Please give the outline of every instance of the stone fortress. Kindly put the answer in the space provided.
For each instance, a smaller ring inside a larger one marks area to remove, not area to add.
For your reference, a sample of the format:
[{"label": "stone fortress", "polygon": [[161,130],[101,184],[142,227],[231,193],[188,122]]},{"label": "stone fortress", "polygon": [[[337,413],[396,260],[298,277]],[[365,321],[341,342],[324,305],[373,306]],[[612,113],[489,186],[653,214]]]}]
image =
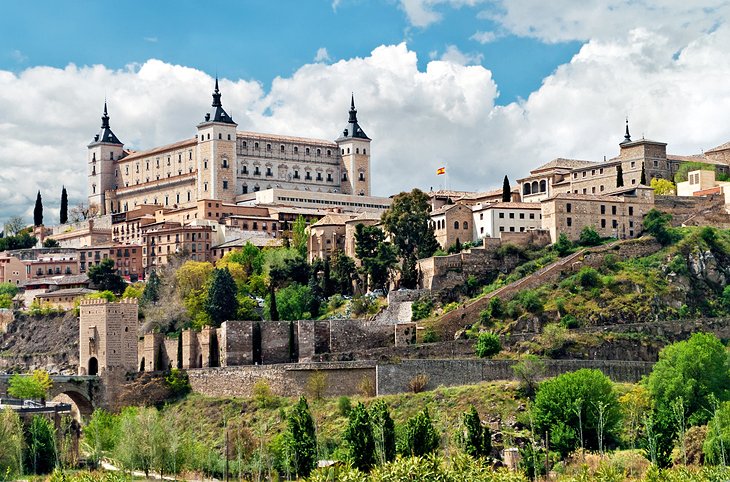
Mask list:
[{"label": "stone fortress", "polygon": [[359,125],[353,95],[351,102],[348,121],[340,136],[334,141],[236,131],[237,125],[223,108],[217,78],[212,101],[213,112],[205,115],[193,138],[139,152],[128,150],[111,129],[106,103],[104,107],[101,129],[88,146],[88,204],[98,206],[101,214],[128,212],[137,206],[151,204],[169,208],[192,207],[199,199],[215,199],[225,203],[235,203],[240,196],[266,189],[279,189],[370,196],[370,139]]}]

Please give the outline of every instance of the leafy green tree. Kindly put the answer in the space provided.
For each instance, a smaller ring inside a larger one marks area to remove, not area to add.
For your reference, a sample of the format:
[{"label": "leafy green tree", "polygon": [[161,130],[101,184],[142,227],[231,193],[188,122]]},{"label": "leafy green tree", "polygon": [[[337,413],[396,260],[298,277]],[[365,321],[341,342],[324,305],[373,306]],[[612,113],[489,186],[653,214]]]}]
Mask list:
[{"label": "leafy green tree", "polygon": [[700,170],[713,171],[717,171],[714,165],[705,163],[697,162],[682,162],[674,176],[674,183],[684,182],[688,180],[688,173],[694,171]]},{"label": "leafy green tree", "polygon": [[353,280],[357,272],[356,266],[354,260],[346,255],[342,251],[338,250],[332,255],[332,275],[334,282],[336,292],[343,295],[352,295],[353,291]]},{"label": "leafy green tree", "polygon": [[502,197],[502,202],[510,202],[511,200],[511,189],[509,180],[507,175],[505,175],[503,180]]},{"label": "leafy green tree", "polygon": [[676,192],[676,188],[675,184],[671,181],[666,179],[658,178],[653,178],[650,182],[650,186],[654,191],[655,196],[663,196],[674,195]]},{"label": "leafy green tree", "polygon": [[19,288],[15,284],[8,282],[0,283],[0,295],[6,295],[12,298],[19,292]]},{"label": "leafy green tree", "polygon": [[60,224],[66,224],[68,221],[68,197],[67,192],[64,185],[62,189],[60,205]]},{"label": "leafy green tree", "polygon": [[591,247],[592,246],[597,246],[601,244],[601,238],[600,236],[593,226],[585,226],[581,231],[579,238],[579,243],[583,246]]},{"label": "leafy green tree", "polygon": [[277,300],[275,288],[273,281],[269,285],[269,294],[266,301],[266,310],[269,315],[269,319],[272,321],[279,321],[280,317],[277,304]]},{"label": "leafy green tree", "polygon": [[[278,319],[292,321],[315,318],[320,314],[314,311],[318,302],[309,287],[310,286],[294,283],[277,291],[273,299],[275,300],[274,305],[278,314]],[[267,302],[267,309],[270,314],[273,312],[271,298]]]},{"label": "leafy green tree", "polygon": [[500,352],[502,348],[499,336],[493,333],[480,333],[475,346],[475,354],[481,358],[490,358]]},{"label": "leafy green tree", "polygon": [[21,399],[33,399],[38,400],[46,398],[48,392],[52,387],[53,383],[47,371],[43,370],[34,370],[31,375],[14,374],[9,380],[8,394],[13,397]]},{"label": "leafy green tree", "polygon": [[307,253],[307,222],[303,216],[299,215],[292,225],[292,236],[291,245],[299,254],[303,258],[305,258]]},{"label": "leafy green tree", "polygon": [[156,437],[155,432],[158,425],[158,414],[156,409],[140,407],[126,407],[120,415],[120,436],[114,450],[114,458],[120,462],[125,469],[132,470],[143,470],[147,479],[149,477],[149,473],[153,466],[156,450]]},{"label": "leafy green tree", "polygon": [[119,417],[102,409],[96,409],[86,425],[83,429],[83,442],[85,451],[88,453],[93,463],[97,465],[102,458],[110,455],[115,448],[121,434],[120,421]]},{"label": "leafy green tree", "polygon": [[385,234],[379,227],[373,226],[366,226],[359,223],[356,227],[355,237],[356,247],[356,256],[361,260],[363,273],[365,274],[366,290],[375,289],[380,289],[387,293],[389,274],[397,262],[397,255],[394,247],[389,243],[385,242]]},{"label": "leafy green tree", "polygon": [[114,265],[114,260],[110,258],[105,258],[97,265],[90,266],[87,273],[92,285],[97,289],[103,291],[110,291],[117,295],[121,295],[126,288],[126,284],[123,278],[116,272]]},{"label": "leafy green tree", "polygon": [[372,426],[378,460],[382,464],[393,461],[396,455],[396,440],[395,425],[392,419],[387,405],[384,400],[380,399],[374,402],[370,408],[370,419]]},{"label": "leafy green tree", "polygon": [[122,295],[122,299],[128,299],[132,298],[140,300],[144,293],[144,288],[139,284],[129,284],[125,289]]},{"label": "leafy green tree", "polygon": [[670,225],[672,218],[671,214],[661,212],[655,209],[651,209],[644,217],[643,222],[643,226],[644,230],[655,237],[659,243],[665,246],[672,242],[672,234],[670,230]]},{"label": "leafy green tree", "polygon": [[433,424],[427,408],[407,420],[403,433],[403,438],[401,442],[401,454],[412,456],[423,456],[434,452],[439,448],[440,438]]},{"label": "leafy green tree", "polygon": [[238,311],[237,286],[228,269],[223,269],[214,269],[209,284],[207,296],[204,303],[204,308],[213,323],[216,327],[220,326],[223,321],[235,319]]},{"label": "leafy green tree", "polygon": [[354,466],[360,470],[366,472],[375,465],[376,447],[370,418],[368,412],[362,403],[359,403],[349,411],[349,421],[343,437],[348,445],[348,455]]},{"label": "leafy green tree", "polygon": [[571,252],[573,248],[573,244],[565,233],[561,233],[558,238],[557,242],[553,246],[556,251],[558,255],[562,257],[567,255]]},{"label": "leafy green tree", "polygon": [[519,362],[513,365],[512,369],[516,377],[520,383],[519,391],[526,397],[532,399],[536,393],[538,385],[538,380],[544,376],[546,368],[544,362],[537,356],[533,354],[525,354]]},{"label": "leafy green tree", "polygon": [[591,449],[599,449],[606,445],[610,446],[617,443],[620,432],[621,413],[616,392],[611,380],[598,370],[592,369],[582,369],[577,371],[563,374],[553,379],[542,382],[537,392],[532,410],[536,431],[541,434],[549,431],[551,447],[564,456],[582,446]]},{"label": "leafy green tree", "polygon": [[730,460],[730,402],[724,402],[716,409],[712,418],[707,425],[707,434],[703,446],[703,452],[707,461],[712,464],[725,466]]},{"label": "leafy green tree", "polygon": [[43,225],[43,207],[41,194],[39,189],[35,203],[33,217],[34,215],[34,225],[39,226]]},{"label": "leafy green tree", "polygon": [[25,220],[19,216],[15,216],[10,218],[5,222],[4,227],[4,234],[6,238],[16,236],[20,234],[26,227]]},{"label": "leafy green tree", "polygon": [[622,165],[620,162],[617,166],[616,171],[616,187],[619,188],[624,186],[623,170]]},{"label": "leafy green tree", "polygon": [[46,248],[56,248],[60,247],[60,243],[56,240],[52,238],[46,238],[43,242],[43,247]]},{"label": "leafy green tree", "polygon": [[704,424],[708,421],[713,410],[713,400],[724,401],[730,400],[730,356],[721,342],[715,335],[707,333],[695,333],[687,340],[671,344],[662,349],[647,382],[647,387],[658,412],[669,412],[671,402],[681,397],[684,402],[685,415],[690,425]]},{"label": "leafy green tree", "polygon": [[21,420],[18,414],[7,406],[0,414],[0,450],[0,479],[5,480],[18,480],[23,471],[23,450],[24,446],[23,427]]},{"label": "leafy green tree", "polygon": [[16,235],[2,238],[0,238],[0,251],[19,249],[26,249],[34,247],[38,241],[36,237],[32,236],[26,231],[24,231]]},{"label": "leafy green tree", "polygon": [[390,207],[382,216],[383,225],[386,231],[391,234],[395,246],[402,261],[402,273],[401,284],[407,288],[414,288],[417,283],[416,260],[432,256],[439,247],[434,234],[433,228],[430,224],[430,206],[428,196],[417,188],[409,193],[401,193],[395,196]]},{"label": "leafy green tree", "polygon": [[317,458],[316,445],[316,435],[314,421],[311,415],[307,401],[305,397],[300,397],[299,401],[292,409],[287,418],[286,448],[289,450],[293,463],[293,470],[295,475],[305,477],[309,475],[316,465]]},{"label": "leafy green tree", "polygon": [[34,474],[47,474],[55,467],[57,459],[56,442],[56,436],[54,427],[49,419],[41,415],[37,415],[32,418],[25,435],[25,444],[27,448],[25,455],[25,467]]},{"label": "leafy green tree", "polygon": [[160,295],[161,286],[161,282],[160,278],[154,269],[150,274],[145,285],[145,286],[141,300],[145,303],[149,304],[158,302]]},{"label": "leafy green tree", "polygon": [[460,442],[465,453],[476,458],[489,456],[491,452],[491,432],[489,428],[483,425],[475,406],[471,405],[469,411],[462,413],[462,422],[463,430],[460,436]]}]

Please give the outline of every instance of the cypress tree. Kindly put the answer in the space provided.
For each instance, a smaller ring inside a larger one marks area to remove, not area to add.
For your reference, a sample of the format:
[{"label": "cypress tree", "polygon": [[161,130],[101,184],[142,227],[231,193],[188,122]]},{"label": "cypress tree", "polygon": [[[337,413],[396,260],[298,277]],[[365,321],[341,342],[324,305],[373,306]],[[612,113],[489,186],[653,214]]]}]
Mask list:
[{"label": "cypress tree", "polygon": [[375,464],[375,443],[369,415],[364,405],[360,402],[349,412],[349,422],[344,434],[344,439],[348,444],[348,448],[349,454],[354,466],[361,471],[366,472]]},{"label": "cypress tree", "polygon": [[276,298],[275,287],[272,281],[269,286],[270,293],[269,296],[269,309],[270,317],[271,321],[279,321],[279,315],[276,303]]},{"label": "cypress tree", "polygon": [[235,319],[238,309],[237,288],[236,284],[227,267],[223,269],[216,269],[213,271],[207,297],[204,304],[204,308],[215,326],[219,326],[223,321]]},{"label": "cypress tree", "polygon": [[434,452],[439,448],[440,440],[439,435],[433,425],[427,408],[418,413],[407,421],[404,432],[404,442],[403,451],[405,455],[416,456],[423,456]]},{"label": "cypress tree", "polygon": [[61,194],[60,215],[60,223],[63,224],[67,223],[68,219],[68,200],[67,191],[63,185]]},{"label": "cypress tree", "polygon": [[461,438],[462,445],[465,453],[473,457],[483,457],[488,456],[491,452],[491,432],[488,427],[483,427],[478,412],[472,404],[470,410],[464,413],[462,417],[463,431]]},{"label": "cypress tree", "polygon": [[34,209],[34,226],[41,226],[43,223],[43,210],[42,199],[41,194],[39,189],[37,196]]},{"label": "cypress tree", "polygon": [[393,461],[396,455],[396,444],[395,425],[390,415],[387,404],[382,400],[378,400],[371,406],[370,419],[373,427],[373,431],[377,452],[381,463],[385,463]]},{"label": "cypress tree", "polygon": [[623,173],[622,166],[621,164],[618,164],[616,170],[617,168],[616,184],[617,188],[623,187],[624,185]]},{"label": "cypress tree", "polygon": [[152,271],[148,279],[143,292],[142,299],[143,303],[156,303],[159,299],[159,294],[161,281],[156,271]]},{"label": "cypress tree", "polygon": [[297,476],[307,477],[315,467],[317,455],[316,452],[316,437],[314,423],[305,397],[302,396],[289,414],[287,422],[287,440],[286,445],[293,459],[293,470]]},{"label": "cypress tree", "polygon": [[641,185],[647,185],[646,178],[645,164],[646,163],[642,162],[642,166],[640,182]]},{"label": "cypress tree", "polygon": [[502,198],[502,202],[510,202],[511,198],[511,189],[507,174],[504,177],[503,183]]}]

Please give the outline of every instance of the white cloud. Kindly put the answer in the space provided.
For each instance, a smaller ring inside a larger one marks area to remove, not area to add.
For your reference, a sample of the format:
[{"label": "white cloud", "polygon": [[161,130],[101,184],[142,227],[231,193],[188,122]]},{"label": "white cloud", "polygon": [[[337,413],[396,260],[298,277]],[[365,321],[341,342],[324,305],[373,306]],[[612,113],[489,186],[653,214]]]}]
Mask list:
[{"label": "white cloud", "polygon": [[446,49],[440,58],[441,60],[454,63],[460,65],[477,65],[481,63],[483,59],[483,54],[479,53],[464,53],[454,45],[448,45]]},{"label": "white cloud", "polygon": [[400,0],[400,7],[405,13],[410,24],[417,27],[426,27],[440,20],[443,16],[434,9],[441,4],[455,8],[460,8],[464,6],[474,6],[487,0]]},{"label": "white cloud", "polygon": [[19,50],[15,49],[10,52],[10,56],[15,62],[20,63],[25,63],[28,59],[28,57]]},{"label": "white cloud", "polygon": [[142,38],[147,42],[152,43],[156,43],[158,42],[158,38],[153,36],[149,36]]},{"label": "white cloud", "polygon": [[322,47],[318,49],[314,58],[314,62],[327,62],[331,60],[331,59],[327,50],[325,47]]},{"label": "white cloud", "polygon": [[332,0],[332,4],[331,4],[333,11],[336,11],[340,4],[341,4],[341,0]]},{"label": "white cloud", "polygon": [[474,40],[482,44],[485,44],[493,42],[499,38],[500,36],[496,33],[492,31],[478,31],[469,38],[472,40]]},{"label": "white cloud", "polygon": [[[443,179],[435,177],[435,168],[448,162],[450,188],[467,189],[498,187],[505,173],[514,181],[536,165],[558,156],[598,160],[616,155],[623,132],[623,117],[629,115],[633,134],[668,142],[671,153],[693,154],[730,140],[730,51],[730,27],[722,26],[676,48],[676,40],[645,29],[634,29],[618,39],[589,40],[568,64],[562,65],[525,100],[504,106],[495,106],[498,89],[489,70],[479,65],[465,66],[461,58],[432,59],[419,71],[416,54],[404,44],[377,47],[367,57],[304,65],[288,77],[276,78],[267,92],[257,82],[220,80],[224,106],[244,130],[334,139],[345,125],[350,94],[354,90],[359,120],[372,141],[373,192],[381,196],[413,188],[436,188]],[[97,131],[104,95],[108,96],[112,129],[129,148],[148,148],[194,136],[195,126],[210,109],[212,77],[201,71],[152,59],[142,65],[114,71],[103,66],[54,68],[34,67],[17,74],[0,70],[0,179],[0,221],[21,212],[29,220],[37,188],[43,190],[45,207],[57,207],[62,182],[75,202],[86,197],[86,145]]]}]

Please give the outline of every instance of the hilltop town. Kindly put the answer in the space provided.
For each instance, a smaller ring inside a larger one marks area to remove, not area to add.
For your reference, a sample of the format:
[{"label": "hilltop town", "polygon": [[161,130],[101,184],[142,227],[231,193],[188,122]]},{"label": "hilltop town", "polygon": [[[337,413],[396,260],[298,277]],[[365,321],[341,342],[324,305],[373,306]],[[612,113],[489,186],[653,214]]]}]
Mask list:
[{"label": "hilltop town", "polygon": [[[257,460],[270,474],[310,475],[283,455],[283,435],[292,415],[276,415],[278,409],[309,411],[301,396],[323,401],[312,410],[321,418],[317,459],[328,464],[347,458],[334,431],[350,413],[369,413],[349,400],[385,400],[406,410],[393,416],[402,424],[426,405],[444,413],[438,423],[444,434],[462,428],[443,402],[452,396],[461,411],[476,406],[487,418],[476,417],[486,462],[537,476],[543,465],[549,474],[579,451],[627,448],[660,433],[644,455],[630,454],[636,465],[666,466],[686,455],[685,436],[691,425],[704,426],[703,441],[711,418],[708,398],[683,411],[681,433],[637,415],[668,402],[638,383],[654,377],[665,354],[683,343],[701,343],[699,353],[711,353],[730,332],[730,142],[698,154],[670,154],[671,143],[632,137],[628,120],[617,137],[615,157],[601,160],[538,159],[528,174],[506,172],[503,179],[483,179],[485,191],[412,190],[383,197],[371,195],[371,171],[378,167],[377,140],[366,136],[367,119],[359,119],[353,95],[342,131],[332,128],[334,140],[240,131],[227,111],[216,79],[210,112],[201,114],[194,136],[137,152],[124,147],[122,130],[112,131],[112,114],[104,103],[100,130],[86,147],[87,202],[71,207],[63,190],[60,224],[45,225],[43,211],[49,193],[38,193],[33,226],[16,219],[6,225],[0,244],[0,391],[12,391],[13,373],[50,373],[47,395],[63,402],[48,411],[73,415],[82,425],[100,423],[97,418],[133,405],[171,405],[163,415],[194,419],[197,410],[208,431],[220,417],[238,417],[238,475],[255,472],[241,460],[243,451],[252,465],[252,426],[277,462]],[[626,411],[621,431],[603,420],[590,441],[572,427],[528,420],[538,384],[586,373],[606,380],[604,397],[634,408],[631,432]],[[224,449],[217,434],[199,442],[215,447],[218,463],[235,458],[227,427]],[[191,471],[227,477],[231,470],[198,462]],[[239,410],[219,400],[251,400]],[[100,463],[106,449],[85,453]],[[443,435],[441,446],[454,448],[453,436]],[[179,473],[165,465],[143,469]],[[80,424],[73,438],[77,460]],[[271,424],[257,426],[256,412]]]}]

